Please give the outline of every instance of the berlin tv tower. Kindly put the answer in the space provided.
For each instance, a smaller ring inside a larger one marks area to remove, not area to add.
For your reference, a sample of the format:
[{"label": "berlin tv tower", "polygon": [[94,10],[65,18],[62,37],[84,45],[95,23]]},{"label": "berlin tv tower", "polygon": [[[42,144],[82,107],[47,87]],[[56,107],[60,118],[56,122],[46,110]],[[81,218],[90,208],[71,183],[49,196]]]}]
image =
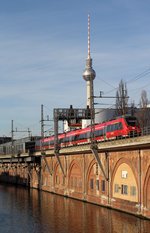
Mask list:
[{"label": "berlin tv tower", "polygon": [[82,75],[85,81],[86,79],[87,83],[87,106],[89,106],[89,108],[92,108],[92,102],[94,94],[93,82],[94,78],[95,80],[96,74],[92,67],[92,58],[90,56],[90,28],[89,13],[88,14],[88,56],[86,60],[86,67]]}]

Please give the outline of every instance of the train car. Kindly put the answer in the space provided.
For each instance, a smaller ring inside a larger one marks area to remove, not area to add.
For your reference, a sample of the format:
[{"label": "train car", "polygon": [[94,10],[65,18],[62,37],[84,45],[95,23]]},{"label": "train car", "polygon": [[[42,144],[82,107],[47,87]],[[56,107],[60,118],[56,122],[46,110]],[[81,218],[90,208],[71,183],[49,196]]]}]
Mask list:
[{"label": "train car", "polygon": [[[122,116],[110,121],[100,124],[95,125],[95,133],[94,131],[96,141],[102,141],[107,140],[118,139],[124,137],[131,137],[135,136],[140,135],[141,132],[139,124],[137,118],[132,116]],[[58,144],[60,147],[64,147],[69,146],[78,145],[86,143],[90,143],[91,139],[91,127],[87,127],[87,128],[77,130],[69,132],[65,134],[60,134],[58,137]],[[41,144],[43,147],[43,149],[50,149],[54,148],[54,136],[52,137],[46,138],[42,140],[40,140],[36,141],[35,145],[35,149],[36,151],[41,150]]]},{"label": "train car", "polygon": [[14,140],[13,143],[13,149],[12,146],[12,142],[8,142],[1,144],[0,145],[0,155],[9,155],[13,153],[19,155],[23,153],[33,153],[35,150],[35,141],[41,137],[34,136],[36,137],[28,137],[20,139]]},{"label": "train car", "polygon": [[[46,149],[50,149],[54,148],[54,136],[53,136],[51,137],[50,137],[38,140],[35,142],[35,151],[38,151],[42,149],[42,146],[44,150]],[[62,134],[58,135],[58,142],[59,146],[62,146],[62,141],[65,137],[65,134]]]}]

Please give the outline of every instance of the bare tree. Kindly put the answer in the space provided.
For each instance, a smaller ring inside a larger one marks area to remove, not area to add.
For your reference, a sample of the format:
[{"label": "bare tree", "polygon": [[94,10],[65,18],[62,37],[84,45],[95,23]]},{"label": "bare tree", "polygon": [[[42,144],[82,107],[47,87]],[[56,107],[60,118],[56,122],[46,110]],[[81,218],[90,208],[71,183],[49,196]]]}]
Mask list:
[{"label": "bare tree", "polygon": [[147,127],[148,121],[148,109],[147,105],[148,107],[148,102],[147,93],[144,89],[141,93],[141,97],[139,105],[139,119],[141,127],[144,128],[146,125]]},{"label": "bare tree", "polygon": [[122,79],[119,84],[119,87],[116,93],[116,115],[124,115],[128,113],[128,96],[126,83],[122,82],[124,81]]},{"label": "bare tree", "polygon": [[131,103],[131,105],[130,112],[132,116],[136,116],[137,114],[136,115],[137,111],[137,107],[136,109],[135,104],[133,100]]}]

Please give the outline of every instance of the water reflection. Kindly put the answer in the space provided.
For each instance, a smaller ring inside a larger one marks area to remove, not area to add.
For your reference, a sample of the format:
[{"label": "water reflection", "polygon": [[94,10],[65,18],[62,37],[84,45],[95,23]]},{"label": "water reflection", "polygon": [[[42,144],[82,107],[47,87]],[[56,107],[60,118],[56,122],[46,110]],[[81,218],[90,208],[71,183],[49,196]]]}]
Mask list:
[{"label": "water reflection", "polygon": [[4,185],[0,185],[0,232],[5,233],[12,233],[31,233],[29,232],[41,233],[105,233],[148,233],[150,228],[150,221],[146,220],[142,220],[131,215],[126,214],[98,206],[86,203],[56,195],[44,192],[39,192],[36,190],[30,190],[18,187],[8,186]]}]

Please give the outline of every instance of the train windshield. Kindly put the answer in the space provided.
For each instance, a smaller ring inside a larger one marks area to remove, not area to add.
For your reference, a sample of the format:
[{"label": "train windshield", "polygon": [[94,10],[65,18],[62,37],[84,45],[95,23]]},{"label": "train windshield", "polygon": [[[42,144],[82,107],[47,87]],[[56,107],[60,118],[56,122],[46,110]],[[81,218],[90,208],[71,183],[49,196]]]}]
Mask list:
[{"label": "train windshield", "polygon": [[40,146],[41,145],[41,141],[39,140],[35,142],[36,147],[37,146]]},{"label": "train windshield", "polygon": [[133,127],[138,126],[138,122],[136,117],[128,116],[130,117],[125,117],[126,121],[128,125]]}]

